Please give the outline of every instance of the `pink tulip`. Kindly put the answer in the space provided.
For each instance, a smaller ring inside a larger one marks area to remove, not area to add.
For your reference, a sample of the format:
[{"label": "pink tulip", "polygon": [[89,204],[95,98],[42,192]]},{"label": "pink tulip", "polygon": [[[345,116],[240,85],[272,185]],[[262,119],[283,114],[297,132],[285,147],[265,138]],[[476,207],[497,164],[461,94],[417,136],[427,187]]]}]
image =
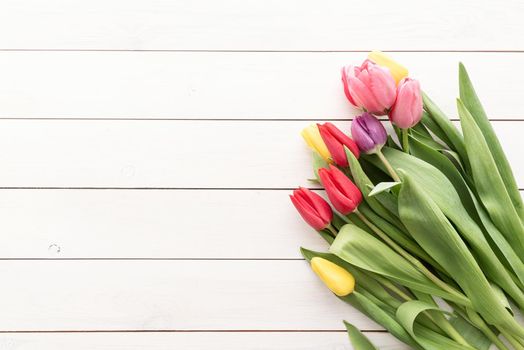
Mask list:
[{"label": "pink tulip", "polygon": [[377,65],[367,59],[360,67],[354,66],[347,66],[342,69],[342,80],[345,94],[351,104],[368,112],[378,115],[382,115],[386,114],[393,104],[396,96],[396,86],[395,81],[388,69]]},{"label": "pink tulip", "polygon": [[420,121],[423,111],[423,105],[420,86],[419,82],[416,80],[408,78],[404,78],[400,82],[397,88],[397,98],[390,112],[389,117],[392,123],[402,129],[406,129],[414,126]]}]

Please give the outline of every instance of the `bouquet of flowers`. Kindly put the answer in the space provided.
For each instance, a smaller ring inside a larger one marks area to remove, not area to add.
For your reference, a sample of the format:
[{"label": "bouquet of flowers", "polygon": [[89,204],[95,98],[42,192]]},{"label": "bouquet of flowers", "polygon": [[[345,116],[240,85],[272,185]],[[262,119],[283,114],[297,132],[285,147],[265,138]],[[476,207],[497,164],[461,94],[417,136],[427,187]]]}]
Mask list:
[{"label": "bouquet of flowers", "polygon": [[[514,309],[524,309],[524,209],[522,200],[509,164],[463,65],[459,65],[460,97],[457,102],[461,131],[451,122],[432,100],[421,91],[419,82],[408,76],[407,69],[380,52],[372,52],[361,66],[350,66],[342,68],[342,81],[345,94],[350,103],[364,112],[351,122],[351,138],[331,123],[312,125],[303,130],[302,135],[313,152],[314,180],[323,186],[329,202],[315,191],[300,187],[289,197],[302,218],[329,243],[329,252],[317,252],[301,248],[302,253],[312,269],[333,293],[381,325],[394,336],[414,349],[487,349],[493,346],[501,350],[524,349],[524,328],[514,317]],[[376,349],[353,325],[345,322],[355,350]],[[376,118],[388,115],[390,123]]]}]

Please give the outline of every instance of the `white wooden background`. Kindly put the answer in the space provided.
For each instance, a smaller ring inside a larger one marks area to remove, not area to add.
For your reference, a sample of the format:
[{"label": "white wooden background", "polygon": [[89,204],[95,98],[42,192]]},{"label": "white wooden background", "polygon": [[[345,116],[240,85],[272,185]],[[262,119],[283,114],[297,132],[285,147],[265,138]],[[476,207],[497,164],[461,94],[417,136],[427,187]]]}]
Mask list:
[{"label": "white wooden background", "polygon": [[0,278],[0,349],[232,349],[310,349],[335,350],[350,349],[340,320],[347,319],[361,328],[383,349],[404,349],[381,328],[330,295],[299,256],[299,245],[322,250],[324,243],[297,217],[286,195],[309,176],[308,153],[299,136],[300,129],[313,120],[334,120],[347,131],[353,111],[347,104],[340,85],[339,70],[343,64],[360,62],[368,49],[387,50],[421,80],[425,90],[453,117],[458,60],[465,62],[512,163],[520,186],[524,188],[524,97],[523,1],[453,0],[406,1],[306,0],[0,0]]}]

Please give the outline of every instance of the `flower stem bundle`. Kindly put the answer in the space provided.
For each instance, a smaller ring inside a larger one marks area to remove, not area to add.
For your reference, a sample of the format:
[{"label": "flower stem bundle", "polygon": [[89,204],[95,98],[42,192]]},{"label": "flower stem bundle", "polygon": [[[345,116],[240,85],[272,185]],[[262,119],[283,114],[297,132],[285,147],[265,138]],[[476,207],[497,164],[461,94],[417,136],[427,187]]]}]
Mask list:
[{"label": "flower stem bundle", "polygon": [[[317,192],[300,187],[290,198],[305,221],[329,243],[328,253],[300,250],[315,272],[334,294],[381,325],[394,336],[414,349],[524,349],[524,327],[514,318],[514,313],[524,309],[524,205],[509,164],[463,65],[459,66],[460,98],[456,100],[461,129],[457,128],[421,89],[418,81],[408,76],[408,70],[380,52],[373,52],[361,66],[349,66],[341,69],[344,92],[351,105],[364,111],[354,119],[347,134],[331,123],[312,125],[301,133],[314,153],[313,164],[316,181],[324,187],[328,202]],[[352,325],[345,322],[354,349],[376,349],[374,345]],[[378,120],[381,115],[388,115],[389,122]],[[384,125],[391,130],[389,136]]]}]

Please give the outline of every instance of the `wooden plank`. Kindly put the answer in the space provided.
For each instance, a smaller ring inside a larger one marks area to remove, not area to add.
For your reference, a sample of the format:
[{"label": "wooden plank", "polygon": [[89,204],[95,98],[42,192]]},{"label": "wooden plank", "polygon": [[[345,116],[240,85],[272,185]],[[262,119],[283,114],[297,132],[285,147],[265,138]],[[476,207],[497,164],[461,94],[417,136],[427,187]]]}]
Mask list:
[{"label": "wooden plank", "polygon": [[[10,331],[173,330],[343,330],[342,319],[347,319],[363,330],[381,329],[376,324],[334,296],[326,289],[304,261],[52,261],[3,261],[0,265],[0,272],[5,283],[2,289],[0,331]],[[198,251],[199,247],[187,247]]]},{"label": "wooden plank", "polygon": [[354,1],[337,0],[321,4],[313,0],[259,1],[225,0],[218,3],[212,0],[183,1],[143,0],[95,0],[88,2],[51,0],[44,3],[34,0],[21,3],[15,0],[3,0],[0,7],[0,48],[17,49],[109,49],[250,50],[341,50],[364,49],[443,50],[524,50],[520,35],[524,28],[520,16],[524,9],[521,0],[507,0],[500,2],[456,1],[428,0],[422,4],[414,0],[399,3],[382,0],[371,3]]},{"label": "wooden plank", "polygon": [[79,190],[0,190],[0,230],[4,243],[0,245],[0,258],[251,258],[301,258],[298,248],[304,246],[311,249],[325,251],[328,247],[319,236],[301,220],[287,197],[290,191],[253,191],[249,190],[203,191],[187,190],[181,191],[105,190],[101,191]]},{"label": "wooden plank", "polygon": [[[2,52],[0,58],[0,118],[88,118],[247,119],[334,119],[349,118],[359,112],[351,108],[342,91],[339,72],[342,65],[359,63],[366,57],[366,53],[265,53],[169,52]],[[411,69],[411,74],[421,80],[424,89],[451,117],[456,115],[455,98],[458,94],[457,81],[457,63],[462,60],[467,65],[483,103],[493,119],[514,119],[523,118],[524,103],[521,98],[524,71],[516,69],[524,63],[524,53],[411,53],[392,53],[392,55]]]},{"label": "wooden plank", "polygon": [[[310,165],[310,153],[299,135],[300,130],[309,123],[302,121],[132,121],[34,120],[1,120],[0,128],[0,162],[2,169],[0,173],[0,187],[154,187],[185,188],[293,188],[299,185],[312,186],[306,179],[312,176]],[[521,160],[521,150],[524,146],[524,122],[494,122],[494,126],[508,155],[520,187],[524,187],[524,164]],[[349,130],[349,122],[340,122],[339,126],[344,130]]]},{"label": "wooden plank", "polygon": [[106,190],[101,191],[81,190],[0,190],[0,234],[3,243],[0,247],[0,259],[215,259],[302,259],[298,247],[303,246],[313,250],[326,251],[328,246],[297,214],[287,198],[289,191],[222,190],[218,191]]},{"label": "wooden plank", "polygon": [[[0,334],[0,345],[7,349],[31,349],[46,350],[65,349],[88,350],[114,350],[118,349],[141,350],[145,349],[160,350],[182,349],[187,350],[216,349],[241,350],[314,350],[350,350],[349,341],[345,332],[330,332],[324,333],[296,332],[290,333],[274,332],[268,333],[262,332],[234,333],[51,333],[35,333]],[[386,333],[374,333],[365,334],[380,349],[401,350],[410,349]]]}]

